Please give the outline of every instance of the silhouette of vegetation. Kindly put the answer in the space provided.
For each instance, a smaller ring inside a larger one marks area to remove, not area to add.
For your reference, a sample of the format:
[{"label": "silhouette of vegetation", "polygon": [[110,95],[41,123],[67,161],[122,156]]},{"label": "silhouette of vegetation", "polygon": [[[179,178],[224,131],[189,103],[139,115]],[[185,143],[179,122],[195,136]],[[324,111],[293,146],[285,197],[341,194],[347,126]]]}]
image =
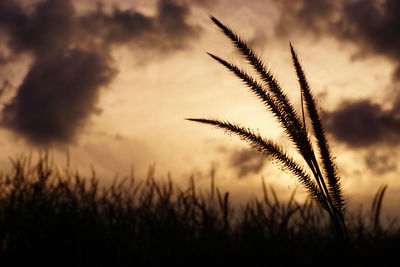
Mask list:
[{"label": "silhouette of vegetation", "polygon": [[[255,149],[267,156],[271,156],[298,179],[307,190],[311,198],[323,208],[329,215],[333,226],[339,238],[348,242],[348,235],[343,212],[345,204],[343,199],[340,181],[329,147],[315,101],[296,53],[292,45],[290,46],[294,67],[300,84],[302,105],[302,118],[296,111],[293,105],[277,81],[256,53],[239,37],[230,29],[214,17],[210,18],[233,43],[238,50],[257,73],[262,84],[238,67],[213,54],[208,53],[211,57],[224,66],[242,80],[272,113],[281,125],[309,168],[305,169],[271,140],[263,138],[248,128],[232,123],[214,119],[197,119],[191,118],[187,120],[213,125],[223,129],[228,132],[236,134],[246,141]],[[315,138],[319,156],[315,152],[310,136],[311,133]],[[306,126],[306,118],[310,119],[312,127],[312,133],[308,132]],[[304,102],[306,107],[307,115],[304,110]]]},{"label": "silhouette of vegetation", "polygon": [[282,203],[273,188],[268,188],[262,181],[263,199],[254,198],[237,208],[231,204],[229,193],[221,193],[211,175],[210,190],[206,192],[196,188],[195,181],[192,177],[188,188],[182,190],[172,182],[172,178],[157,180],[154,176],[154,168],[150,168],[146,179],[137,180],[133,175],[107,186],[100,186],[94,171],[91,177],[83,177],[69,168],[59,169],[45,155],[34,165],[26,158],[14,160],[11,172],[0,175],[0,261],[3,266],[20,266],[24,264],[39,264],[43,266],[166,266],[263,266],[267,264],[288,265],[315,265],[329,258],[329,263],[386,264],[397,256],[400,243],[400,227],[396,222],[381,224],[379,218],[385,187],[378,189],[370,215],[360,211],[349,215],[348,232],[353,245],[343,245],[331,229],[330,221],[310,199],[300,204],[295,200],[294,193],[287,203]]},{"label": "silhouette of vegetation", "polygon": [[[47,155],[42,155],[34,165],[29,158],[23,157],[12,161],[12,170],[7,173],[0,173],[0,266],[39,265],[44,266],[255,266],[370,265],[391,265],[397,261],[400,242],[400,227],[394,219],[383,224],[381,220],[382,204],[387,185],[379,188],[373,200],[370,213],[347,211],[345,225],[344,203],[339,179],[313,97],[294,49],[290,46],[294,65],[300,84],[302,99],[302,115],[298,114],[277,82],[255,53],[229,29],[213,17],[213,21],[228,36],[259,74],[263,84],[259,83],[239,68],[214,55],[210,55],[240,78],[261,100],[279,121],[307,165],[306,170],[276,144],[237,124],[211,119],[189,119],[216,126],[239,136],[260,152],[271,156],[297,178],[309,193],[310,198],[303,203],[296,201],[294,191],[287,203],[280,201],[272,186],[268,188],[262,179],[263,199],[253,198],[240,206],[233,206],[228,192],[222,193],[215,185],[214,171],[211,175],[209,192],[196,189],[195,179],[191,176],[189,187],[183,189],[174,184],[171,177],[166,180],[156,180],[152,166],[145,179],[136,179],[133,174],[121,180],[115,179],[111,185],[100,185],[94,170],[91,177],[84,177],[68,166],[61,169],[52,163]],[[315,153],[306,125],[306,118],[311,121],[312,131],[319,154]]]}]

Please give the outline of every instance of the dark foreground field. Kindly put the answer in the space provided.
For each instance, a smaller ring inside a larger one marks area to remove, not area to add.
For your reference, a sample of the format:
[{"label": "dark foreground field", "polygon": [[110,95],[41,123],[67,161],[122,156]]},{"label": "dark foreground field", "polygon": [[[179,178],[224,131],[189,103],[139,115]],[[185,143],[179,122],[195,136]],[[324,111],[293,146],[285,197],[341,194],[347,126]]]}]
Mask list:
[{"label": "dark foreground field", "polygon": [[288,203],[281,203],[271,190],[264,189],[264,199],[252,200],[240,207],[230,207],[229,195],[211,187],[209,191],[202,194],[196,190],[194,183],[187,189],[180,189],[170,181],[155,181],[151,171],[145,181],[139,182],[132,177],[107,187],[100,187],[94,174],[91,178],[82,177],[68,169],[58,169],[45,158],[30,166],[27,160],[16,160],[10,173],[0,175],[0,266],[18,266],[22,264],[48,266],[267,266],[344,265],[363,266],[367,265],[386,266],[397,266],[400,247],[400,226],[394,223],[384,227],[379,222],[380,202],[378,198],[371,213],[358,213],[346,214],[351,242],[347,243],[337,240],[325,213],[309,202],[298,204],[293,200]]}]

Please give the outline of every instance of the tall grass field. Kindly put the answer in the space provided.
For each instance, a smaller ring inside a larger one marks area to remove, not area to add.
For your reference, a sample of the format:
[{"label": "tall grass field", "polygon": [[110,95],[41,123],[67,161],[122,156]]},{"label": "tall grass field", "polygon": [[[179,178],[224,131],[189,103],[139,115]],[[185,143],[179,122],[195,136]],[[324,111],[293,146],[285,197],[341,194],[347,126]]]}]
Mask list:
[{"label": "tall grass field", "polygon": [[293,197],[284,204],[269,185],[259,184],[264,193],[262,199],[254,199],[240,206],[232,206],[228,192],[221,192],[213,186],[213,176],[208,190],[198,190],[193,179],[188,188],[179,188],[170,180],[157,180],[150,169],[147,179],[126,178],[107,186],[100,186],[95,174],[90,177],[82,177],[76,172],[65,168],[61,169],[51,164],[47,157],[42,157],[38,162],[30,164],[26,158],[13,161],[13,170],[0,176],[0,266],[22,266],[26,264],[44,266],[278,266],[310,266],[317,265],[332,266],[372,264],[379,266],[396,266],[400,244],[400,226],[396,222],[381,224],[380,209],[385,188],[381,188],[371,202],[372,209],[350,213],[345,215],[349,241],[344,242],[337,233],[329,217],[312,199],[300,204]]}]

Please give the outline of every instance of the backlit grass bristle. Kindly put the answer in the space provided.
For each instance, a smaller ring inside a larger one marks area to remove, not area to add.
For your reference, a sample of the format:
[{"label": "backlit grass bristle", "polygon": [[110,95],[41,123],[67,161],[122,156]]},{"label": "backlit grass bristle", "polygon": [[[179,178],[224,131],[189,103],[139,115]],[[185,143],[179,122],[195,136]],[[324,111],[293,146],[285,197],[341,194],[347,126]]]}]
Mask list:
[{"label": "backlit grass bristle", "polygon": [[[241,80],[261,101],[274,116],[281,125],[308,167],[308,170],[302,168],[300,164],[270,140],[255,134],[249,129],[234,123],[211,119],[188,119],[188,120],[216,126],[237,135],[249,143],[251,147],[266,155],[270,155],[287,170],[298,179],[308,192],[311,198],[319,204],[329,215],[338,236],[344,240],[348,240],[347,231],[343,213],[344,207],[343,195],[340,181],[325,134],[320,117],[317,111],[316,102],[312,94],[301,65],[292,45],[290,46],[294,67],[299,81],[301,92],[301,117],[294,106],[271,72],[267,69],[265,64],[255,52],[239,36],[212,15],[211,19],[233,43],[238,50],[257,73],[263,84],[258,83],[257,80],[235,65],[213,54],[206,53],[225,67]],[[309,135],[313,135],[320,155],[316,154]],[[311,120],[312,132],[307,133],[306,122],[307,118]],[[306,108],[306,113],[303,104]]]}]

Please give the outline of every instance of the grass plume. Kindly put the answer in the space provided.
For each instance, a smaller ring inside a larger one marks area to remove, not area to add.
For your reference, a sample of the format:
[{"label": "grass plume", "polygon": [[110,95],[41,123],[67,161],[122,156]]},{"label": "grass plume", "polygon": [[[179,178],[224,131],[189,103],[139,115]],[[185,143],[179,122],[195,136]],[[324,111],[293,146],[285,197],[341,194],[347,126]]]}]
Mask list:
[{"label": "grass plume", "polygon": [[[219,27],[258,74],[263,84],[258,83],[255,79],[235,65],[215,55],[208,53],[212,58],[225,67],[241,80],[261,101],[274,116],[281,125],[309,168],[308,170],[304,169],[271,141],[254,134],[251,130],[233,123],[209,119],[188,119],[188,120],[216,126],[239,136],[246,141],[250,143],[251,147],[267,155],[271,155],[293,175],[298,179],[308,192],[311,198],[319,204],[329,215],[338,236],[344,240],[348,240],[348,235],[343,213],[345,204],[341,188],[340,179],[337,173],[325,134],[320,117],[317,111],[316,103],[313,97],[301,65],[292,45],[290,47],[294,66],[299,82],[301,91],[302,117],[300,117],[287,95],[261,59],[240,37],[216,18],[211,16],[212,22]],[[314,135],[320,155],[316,154],[309,135]],[[306,126],[306,117],[311,120],[312,132],[308,132]],[[305,103],[307,114],[303,108]]]},{"label": "grass plume", "polygon": [[280,147],[270,140],[266,140],[259,135],[247,128],[227,122],[217,120],[207,119],[187,119],[189,120],[211,125],[221,128],[228,132],[235,134],[239,136],[244,140],[248,142],[252,148],[258,151],[266,156],[270,156],[278,162],[281,166],[289,171],[293,175],[298,178],[301,184],[307,189],[314,200],[319,204],[326,209],[328,208],[325,199],[321,198],[321,193],[319,189],[308,173],[305,172],[298,163],[297,163],[284,152]]},{"label": "grass plume", "polygon": [[311,119],[313,131],[313,133],[316,138],[325,173],[330,187],[330,192],[336,208],[341,211],[343,210],[344,204],[339,178],[337,174],[335,165],[333,162],[333,158],[325,135],[325,131],[322,125],[320,117],[317,110],[316,103],[312,94],[301,65],[299,61],[296,53],[293,47],[290,43],[290,48],[292,56],[293,62],[299,82],[301,90],[302,96],[304,98],[308,113]]}]

